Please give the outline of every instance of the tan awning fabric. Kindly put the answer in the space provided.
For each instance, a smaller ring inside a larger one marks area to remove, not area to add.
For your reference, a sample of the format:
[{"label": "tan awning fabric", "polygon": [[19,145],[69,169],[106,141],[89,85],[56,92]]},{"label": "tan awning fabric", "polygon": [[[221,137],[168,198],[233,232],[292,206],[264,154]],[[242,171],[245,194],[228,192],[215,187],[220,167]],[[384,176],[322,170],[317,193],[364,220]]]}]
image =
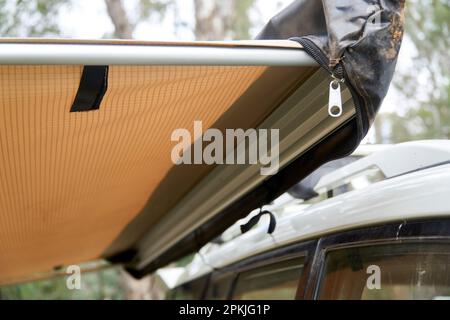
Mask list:
[{"label": "tan awning fabric", "polygon": [[[83,66],[34,66],[2,65],[0,69],[0,283],[23,276],[50,270],[54,267],[98,259],[131,221],[136,218],[151,198],[154,210],[145,214],[145,223],[156,221],[210,169],[200,167],[188,174],[189,180],[173,177],[166,183],[166,176],[173,166],[170,156],[174,145],[170,139],[172,131],[178,128],[192,129],[195,120],[202,120],[205,129],[216,124],[223,128],[255,126],[283,101],[303,80],[314,72],[316,68],[211,66],[110,66],[108,88],[99,111],[69,113],[78,89]],[[154,194],[160,185],[170,186],[169,192]],[[129,242],[119,242],[114,252],[125,249]]]}]

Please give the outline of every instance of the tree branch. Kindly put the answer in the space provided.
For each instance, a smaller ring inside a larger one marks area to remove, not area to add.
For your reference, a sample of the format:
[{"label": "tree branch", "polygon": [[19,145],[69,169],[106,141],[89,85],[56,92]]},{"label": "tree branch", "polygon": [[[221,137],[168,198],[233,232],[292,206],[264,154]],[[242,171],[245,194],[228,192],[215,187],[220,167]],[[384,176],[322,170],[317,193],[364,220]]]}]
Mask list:
[{"label": "tree branch", "polygon": [[115,28],[115,36],[121,39],[132,39],[133,35],[134,26],[130,22],[123,4],[122,0],[105,0],[106,5],[108,14]]}]

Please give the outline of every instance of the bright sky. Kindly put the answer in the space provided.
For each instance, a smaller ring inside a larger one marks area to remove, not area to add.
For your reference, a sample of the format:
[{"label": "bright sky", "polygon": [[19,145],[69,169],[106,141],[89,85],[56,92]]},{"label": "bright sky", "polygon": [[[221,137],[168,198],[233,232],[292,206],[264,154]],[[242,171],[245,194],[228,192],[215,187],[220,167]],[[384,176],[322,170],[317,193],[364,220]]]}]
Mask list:
[{"label": "bright sky", "polygon": [[[105,34],[112,33],[114,27],[105,13],[106,11],[104,0],[79,0],[70,7],[64,11],[61,16],[61,23],[63,36],[74,38],[102,38]],[[193,1],[188,1],[184,0],[179,2],[177,13],[170,9],[163,20],[161,21],[155,17],[151,18],[149,22],[139,24],[136,29],[134,35],[137,39],[156,40],[194,40],[194,36],[191,28],[194,24],[194,14]],[[258,32],[268,20],[283,8],[293,1],[291,0],[280,0],[274,1],[258,0],[254,10],[250,14],[255,26],[252,30],[252,36],[255,36]],[[401,114],[408,109],[395,88],[391,87],[381,109],[381,112],[397,112]],[[406,38],[401,52],[397,69],[411,68],[412,64],[411,58],[414,53],[414,45]],[[127,0],[126,4],[132,13],[138,0]],[[368,142],[372,139],[373,135],[369,133]],[[175,20],[180,27],[174,28]]]}]

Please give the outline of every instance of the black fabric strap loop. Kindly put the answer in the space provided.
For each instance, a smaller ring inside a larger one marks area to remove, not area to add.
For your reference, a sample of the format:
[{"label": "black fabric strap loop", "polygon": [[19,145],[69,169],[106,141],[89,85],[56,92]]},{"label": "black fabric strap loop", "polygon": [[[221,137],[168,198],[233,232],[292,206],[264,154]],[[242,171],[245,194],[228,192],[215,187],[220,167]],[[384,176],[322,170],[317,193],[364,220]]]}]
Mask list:
[{"label": "black fabric strap loop", "polygon": [[269,215],[270,219],[268,230],[268,234],[272,234],[275,230],[276,226],[276,219],[274,215],[269,211],[265,210],[266,211],[262,211],[257,215],[256,215],[249,220],[246,224],[240,226],[240,227],[242,234],[246,233],[247,232],[253,228],[260,220],[263,215]]},{"label": "black fabric strap loop", "polygon": [[82,75],[78,91],[75,100],[71,109],[71,112],[82,112],[95,110],[99,109],[103,97],[107,90],[108,82],[108,66],[85,66]]}]

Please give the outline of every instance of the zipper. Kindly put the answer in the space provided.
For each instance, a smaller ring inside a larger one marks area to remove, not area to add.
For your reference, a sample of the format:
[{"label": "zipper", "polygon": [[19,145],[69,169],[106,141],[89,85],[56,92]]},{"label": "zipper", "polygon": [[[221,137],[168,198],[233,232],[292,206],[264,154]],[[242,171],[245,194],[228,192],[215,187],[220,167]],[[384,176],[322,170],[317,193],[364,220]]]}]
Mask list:
[{"label": "zipper", "polygon": [[329,95],[328,112],[331,117],[336,118],[337,118],[341,116],[343,112],[342,101],[340,81],[335,79],[331,81],[329,91]]},{"label": "zipper", "polygon": [[345,83],[345,74],[344,69],[340,61],[334,61],[333,66],[331,66],[330,60],[323,53],[315,43],[311,40],[305,37],[296,37],[291,39],[291,40],[299,42],[307,53],[324,69],[331,75],[332,79],[330,82],[329,93],[328,112],[330,116],[335,118],[340,117],[343,113],[342,96],[341,83]]}]

